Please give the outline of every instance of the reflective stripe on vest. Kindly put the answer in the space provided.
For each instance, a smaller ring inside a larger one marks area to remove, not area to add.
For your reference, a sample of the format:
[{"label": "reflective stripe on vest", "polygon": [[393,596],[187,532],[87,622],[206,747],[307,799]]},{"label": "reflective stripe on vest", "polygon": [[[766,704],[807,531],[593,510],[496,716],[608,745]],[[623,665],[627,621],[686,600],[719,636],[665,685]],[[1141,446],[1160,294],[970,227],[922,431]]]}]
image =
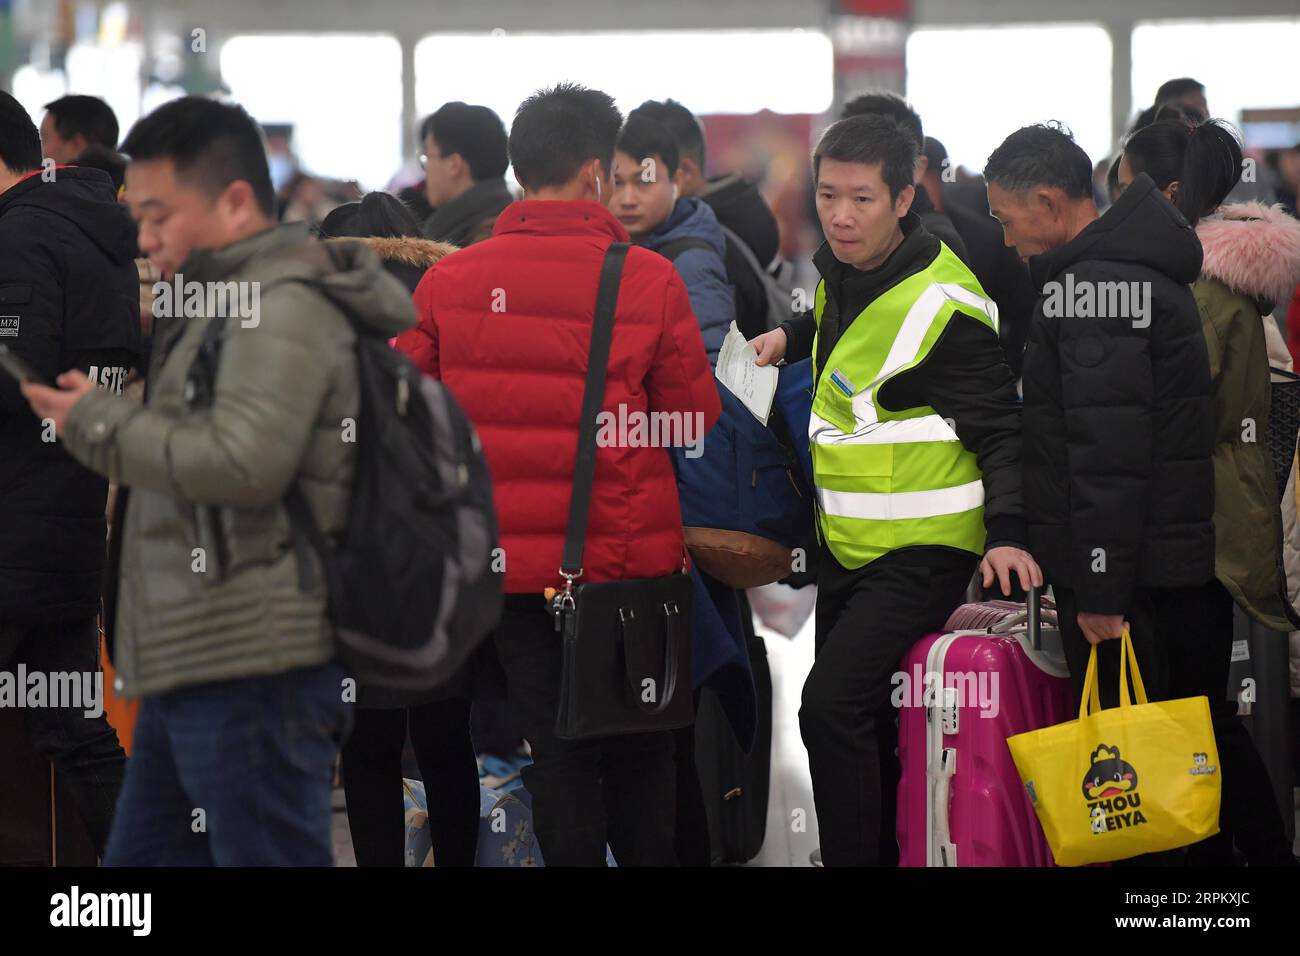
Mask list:
[{"label": "reflective stripe on vest", "polygon": [[957,513],[980,507],[984,499],[982,478],[959,486],[927,491],[884,493],[858,492],[840,492],[818,489],[818,500],[823,512],[833,516],[874,520],[902,520]]},{"label": "reflective stripe on vest", "polygon": [[[984,545],[982,477],[974,454],[964,449],[951,426],[928,405],[893,412],[878,405],[879,389],[891,378],[924,361],[957,309],[997,329],[997,310],[964,264],[944,245],[929,267],[880,294],[848,327],[828,356],[825,369],[813,368],[816,384],[809,430],[818,503],[819,531],[840,564],[856,569],[897,548],[922,545],[947,546],[980,554]],[[814,312],[819,331],[825,305],[824,283],[818,285]]]}]

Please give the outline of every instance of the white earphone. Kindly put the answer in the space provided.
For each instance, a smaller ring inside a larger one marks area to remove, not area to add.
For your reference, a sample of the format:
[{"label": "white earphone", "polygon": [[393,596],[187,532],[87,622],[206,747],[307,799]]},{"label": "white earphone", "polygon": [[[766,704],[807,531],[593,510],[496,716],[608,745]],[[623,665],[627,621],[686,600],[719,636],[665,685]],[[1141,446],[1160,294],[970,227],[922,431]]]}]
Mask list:
[{"label": "white earphone", "polygon": [[595,176],[596,191],[597,195],[596,200],[599,204],[601,201],[602,190],[601,187],[601,181],[599,176]]},{"label": "white earphone", "polygon": [[674,203],[679,198],[680,192],[678,184],[674,183],[673,186],[673,197]]}]

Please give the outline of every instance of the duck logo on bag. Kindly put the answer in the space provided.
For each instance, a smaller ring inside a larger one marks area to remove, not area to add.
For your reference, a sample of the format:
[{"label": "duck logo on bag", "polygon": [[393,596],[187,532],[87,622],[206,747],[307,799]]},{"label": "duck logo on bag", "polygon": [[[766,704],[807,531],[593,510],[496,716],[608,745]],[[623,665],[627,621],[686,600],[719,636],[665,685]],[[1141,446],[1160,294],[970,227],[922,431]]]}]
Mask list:
[{"label": "duck logo on bag", "polygon": [[1204,752],[1197,752],[1193,753],[1193,767],[1189,769],[1189,773],[1194,776],[1217,773],[1217,765],[1212,765],[1208,763],[1208,754]]},{"label": "duck logo on bag", "polygon": [[1141,798],[1137,792],[1138,774],[1134,767],[1122,758],[1118,747],[1100,744],[1090,757],[1091,765],[1082,783],[1082,792],[1088,807],[1091,829],[1094,834],[1126,828],[1148,823],[1140,808]]}]

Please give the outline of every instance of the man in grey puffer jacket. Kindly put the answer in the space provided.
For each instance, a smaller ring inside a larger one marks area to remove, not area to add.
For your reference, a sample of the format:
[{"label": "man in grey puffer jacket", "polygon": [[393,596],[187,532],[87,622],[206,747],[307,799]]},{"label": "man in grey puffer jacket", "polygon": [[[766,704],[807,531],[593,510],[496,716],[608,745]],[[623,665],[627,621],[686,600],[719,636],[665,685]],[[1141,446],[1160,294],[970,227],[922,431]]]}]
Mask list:
[{"label": "man in grey puffer jacket", "polygon": [[[329,787],[334,760],[349,719],[319,568],[300,578],[283,499],[292,484],[299,485],[324,532],[339,533],[346,523],[355,456],[359,393],[350,315],[389,337],[415,323],[407,292],[362,245],[342,244],[335,260],[300,226],[275,226],[269,173],[258,125],[240,107],[189,96],[166,104],[137,124],[125,141],[128,203],[140,227],[139,245],[165,277],[154,310],[158,321],[145,407],[94,389],[78,371],[59,376],[60,389],[23,388],[38,416],[52,418],[70,455],[131,491],[124,518],[115,654],[121,694],[143,696],[127,774],[104,861],[111,865],[331,865]],[[190,374],[211,317],[226,316],[210,403],[199,399]]]}]

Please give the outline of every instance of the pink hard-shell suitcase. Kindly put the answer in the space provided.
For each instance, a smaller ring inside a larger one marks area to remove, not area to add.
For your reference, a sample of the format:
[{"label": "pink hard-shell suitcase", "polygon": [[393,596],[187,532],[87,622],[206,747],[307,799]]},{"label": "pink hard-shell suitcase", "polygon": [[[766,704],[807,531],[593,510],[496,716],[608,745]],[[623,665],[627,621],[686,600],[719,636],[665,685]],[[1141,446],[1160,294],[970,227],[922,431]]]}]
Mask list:
[{"label": "pink hard-shell suitcase", "polygon": [[[1008,606],[1000,621],[981,629],[948,630],[925,637],[908,652],[895,685],[895,703],[900,704],[899,747],[902,775],[898,791],[897,835],[901,866],[997,866],[1040,867],[1054,865],[1051,852],[1006,744],[1006,737],[1070,720],[1076,715],[1058,629],[1041,627],[1037,595],[1031,592],[1029,608]],[[950,622],[971,621],[970,605],[956,611]],[[937,674],[943,674],[941,693]]]}]

